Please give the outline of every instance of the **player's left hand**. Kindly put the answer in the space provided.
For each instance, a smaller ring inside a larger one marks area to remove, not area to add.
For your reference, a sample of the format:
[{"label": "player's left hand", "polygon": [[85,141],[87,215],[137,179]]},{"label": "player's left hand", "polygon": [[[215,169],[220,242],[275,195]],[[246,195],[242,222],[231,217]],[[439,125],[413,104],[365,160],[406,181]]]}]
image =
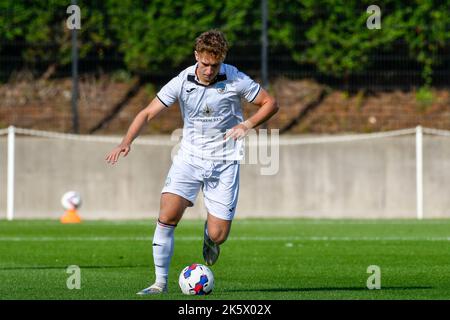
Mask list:
[{"label": "player's left hand", "polygon": [[250,130],[251,129],[244,124],[245,123],[241,123],[239,124],[228,130],[227,130],[226,134],[224,138],[225,140],[231,137],[232,138],[235,140],[241,139],[245,137],[248,133]]}]

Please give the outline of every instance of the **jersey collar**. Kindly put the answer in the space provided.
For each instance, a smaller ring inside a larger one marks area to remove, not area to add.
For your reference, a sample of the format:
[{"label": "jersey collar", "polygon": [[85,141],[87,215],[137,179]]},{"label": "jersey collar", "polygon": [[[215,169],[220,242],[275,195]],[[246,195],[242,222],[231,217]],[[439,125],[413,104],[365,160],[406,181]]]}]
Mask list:
[{"label": "jersey collar", "polygon": [[223,64],[222,62],[221,68],[219,72],[215,78],[209,85],[205,85],[201,83],[200,83],[195,71],[196,71],[198,64],[197,62],[193,67],[193,73],[188,73],[187,78],[187,80],[196,84],[204,87],[208,87],[213,85],[218,82],[227,80],[227,77],[224,68]]}]

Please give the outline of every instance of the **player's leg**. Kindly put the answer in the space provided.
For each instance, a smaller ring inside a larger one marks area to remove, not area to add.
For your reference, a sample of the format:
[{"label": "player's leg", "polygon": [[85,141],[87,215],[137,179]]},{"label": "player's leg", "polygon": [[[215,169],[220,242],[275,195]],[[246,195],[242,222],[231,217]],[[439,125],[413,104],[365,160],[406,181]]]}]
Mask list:
[{"label": "player's leg", "polygon": [[184,212],[187,207],[193,205],[190,201],[176,194],[170,193],[161,193],[160,211],[158,221],[157,221],[152,245],[153,249],[153,255],[155,267],[156,281],[158,283],[167,284],[168,273],[174,247],[174,231]]},{"label": "player's leg", "polygon": [[202,182],[196,176],[200,174],[196,170],[196,168],[185,161],[180,157],[176,156],[169,171],[165,184],[161,192],[160,212],[153,239],[153,255],[155,267],[156,280],[155,284],[146,289],[142,290],[140,294],[155,294],[167,291],[167,281],[169,268],[174,248],[174,231],[176,226],[182,217],[187,206],[193,206]]},{"label": "player's leg", "polygon": [[239,189],[239,163],[225,164],[216,168],[218,172],[218,179],[215,181],[206,181],[203,188],[205,204],[208,212],[207,221],[205,222],[204,235],[203,254],[206,265],[213,265],[217,260],[220,253],[220,245],[225,242],[230,232],[232,220],[234,217],[237,204]]},{"label": "player's leg", "polygon": [[157,294],[167,292],[167,286],[169,269],[174,247],[174,231],[184,212],[187,207],[192,206],[192,202],[176,194],[166,192],[161,194],[160,209],[159,216],[153,238],[153,255],[156,279],[154,284],[138,293],[139,295]]},{"label": "player's leg", "polygon": [[205,221],[204,236],[203,255],[206,265],[212,266],[217,260],[219,256],[220,252],[220,245],[225,242],[227,238],[230,231],[231,227],[232,220],[228,220],[222,219],[208,212],[206,223]]}]

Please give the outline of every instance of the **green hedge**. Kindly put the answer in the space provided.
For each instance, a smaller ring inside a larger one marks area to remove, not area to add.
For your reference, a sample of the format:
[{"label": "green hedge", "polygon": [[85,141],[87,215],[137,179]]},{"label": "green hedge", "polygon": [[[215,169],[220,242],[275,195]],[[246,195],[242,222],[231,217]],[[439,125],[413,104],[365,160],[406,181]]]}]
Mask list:
[{"label": "green hedge", "polygon": [[[287,51],[296,63],[312,65],[323,74],[343,78],[350,74],[367,70],[373,63],[373,52],[395,53],[395,44],[401,43],[407,46],[411,58],[415,59],[422,68],[422,75],[426,84],[431,84],[433,71],[440,62],[437,53],[448,46],[450,38],[450,1],[419,0],[411,1],[390,0],[377,3],[373,1],[343,0],[312,0],[280,1],[270,0],[269,5],[269,42]],[[130,72],[152,72],[178,66],[193,54],[193,41],[198,34],[210,28],[219,28],[225,32],[232,46],[238,46],[250,42],[257,43],[260,37],[261,5],[259,0],[196,1],[162,0],[107,0],[89,1],[77,1],[81,9],[80,57],[93,56],[103,59],[105,52],[117,52]],[[66,66],[70,61],[70,31],[64,26],[68,15],[65,10],[71,1],[54,0],[42,1],[0,0],[0,50],[15,43],[25,43],[20,48],[20,55],[24,63],[31,66],[37,61],[47,61]],[[370,30],[365,26],[369,14],[365,11],[370,4],[377,4],[381,9],[381,29]],[[55,44],[49,47],[44,44]]]}]

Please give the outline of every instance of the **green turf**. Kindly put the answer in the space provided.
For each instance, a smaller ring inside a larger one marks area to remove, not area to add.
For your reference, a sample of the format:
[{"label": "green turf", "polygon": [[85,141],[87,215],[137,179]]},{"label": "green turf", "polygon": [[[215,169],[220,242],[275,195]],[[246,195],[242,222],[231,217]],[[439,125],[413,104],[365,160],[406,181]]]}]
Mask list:
[{"label": "green turf", "polygon": [[[213,293],[205,297],[182,296],[177,284],[178,275],[184,266],[195,262],[202,263],[202,221],[183,220],[176,229],[175,250],[170,273],[169,294],[142,298],[134,294],[151,283],[153,279],[153,266],[151,240],[155,221],[132,221],[114,222],[100,221],[84,222],[79,225],[62,225],[55,221],[0,221],[0,299],[222,299],[284,299],[288,300],[307,299],[450,299],[450,220],[382,220],[315,220],[295,219],[259,220],[235,220],[229,240],[223,245],[220,260],[212,267],[216,283]],[[81,290],[67,290],[66,281],[70,275],[65,270],[70,265],[78,265],[81,269]],[[381,290],[368,290],[365,283],[370,275],[366,270],[371,264],[381,267]]]}]

